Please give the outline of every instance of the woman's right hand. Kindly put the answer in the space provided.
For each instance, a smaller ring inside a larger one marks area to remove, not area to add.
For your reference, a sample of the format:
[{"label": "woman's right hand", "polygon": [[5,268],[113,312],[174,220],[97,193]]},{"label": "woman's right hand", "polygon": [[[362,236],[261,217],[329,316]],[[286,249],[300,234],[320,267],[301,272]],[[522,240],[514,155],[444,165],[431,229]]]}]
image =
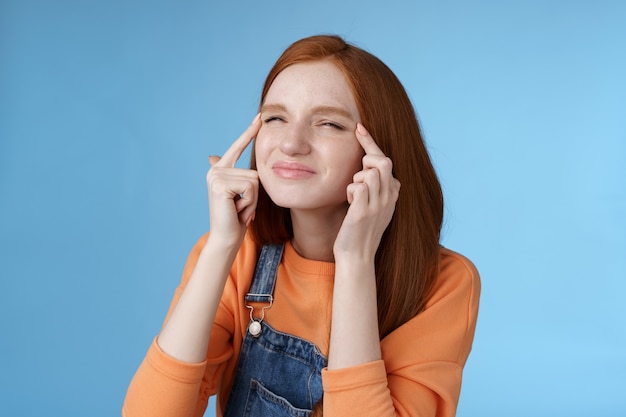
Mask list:
[{"label": "woman's right hand", "polygon": [[257,203],[258,191],[258,175],[255,170],[235,168],[235,164],[246,148],[256,136],[261,126],[260,114],[258,114],[247,129],[243,133],[230,147],[221,158],[217,156],[210,156],[209,160],[211,167],[207,175],[209,201],[211,238],[217,238],[225,244],[240,245],[247,227],[254,218]]},{"label": "woman's right hand", "polygon": [[258,115],[246,130],[230,147],[222,157],[209,157],[211,167],[207,175],[211,226],[211,232],[208,239],[197,256],[195,266],[158,337],[158,343],[163,352],[181,361],[192,363],[199,363],[206,359],[210,334],[226,281],[249,222],[254,218],[258,192],[258,176],[255,170],[234,168],[235,164],[260,129],[260,119]]}]

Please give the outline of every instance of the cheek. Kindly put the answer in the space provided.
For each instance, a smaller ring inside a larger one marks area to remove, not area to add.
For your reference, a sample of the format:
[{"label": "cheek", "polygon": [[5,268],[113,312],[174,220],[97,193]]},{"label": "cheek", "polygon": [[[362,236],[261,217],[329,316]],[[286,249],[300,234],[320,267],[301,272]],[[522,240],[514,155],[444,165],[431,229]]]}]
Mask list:
[{"label": "cheek", "polygon": [[357,149],[345,149],[336,151],[334,155],[336,156],[334,163],[335,168],[346,184],[352,183],[354,174],[362,170],[362,160],[363,154]]},{"label": "cheek", "polygon": [[258,168],[262,163],[266,159],[268,151],[268,145],[267,147],[268,141],[266,136],[260,130],[255,139],[254,144],[255,155],[257,166]]},{"label": "cheek", "polygon": [[269,159],[271,155],[271,146],[268,134],[263,134],[259,132],[256,138],[254,143],[255,159],[256,169],[259,176],[259,179],[263,185],[269,177],[270,168],[268,168],[269,163]]},{"label": "cheek", "polygon": [[344,155],[349,155],[349,160],[345,162],[347,166],[349,166],[353,174],[357,173],[357,172],[362,170],[362,160],[365,154],[363,150],[360,145],[345,151]]}]

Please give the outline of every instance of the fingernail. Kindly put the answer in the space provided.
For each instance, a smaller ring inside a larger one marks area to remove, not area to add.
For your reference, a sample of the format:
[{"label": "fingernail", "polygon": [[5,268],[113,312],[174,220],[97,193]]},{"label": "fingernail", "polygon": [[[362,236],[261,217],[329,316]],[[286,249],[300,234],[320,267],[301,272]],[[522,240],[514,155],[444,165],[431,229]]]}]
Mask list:
[{"label": "fingernail", "polygon": [[254,124],[260,119],[261,113],[257,113],[257,114],[252,121],[251,124]]},{"label": "fingernail", "polygon": [[368,135],[368,131],[366,129],[361,123],[357,123],[357,131],[360,133],[358,134],[364,135],[362,136]]}]

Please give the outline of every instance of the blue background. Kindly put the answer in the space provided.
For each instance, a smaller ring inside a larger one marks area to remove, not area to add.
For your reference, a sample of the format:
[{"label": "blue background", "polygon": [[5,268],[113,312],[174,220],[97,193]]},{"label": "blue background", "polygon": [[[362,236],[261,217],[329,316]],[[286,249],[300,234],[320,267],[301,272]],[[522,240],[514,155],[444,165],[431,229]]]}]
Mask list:
[{"label": "blue background", "polygon": [[447,198],[443,243],[473,259],[482,274],[483,295],[474,349],[467,365],[458,416],[626,416],[626,279],[626,2],[616,1],[264,1],[4,1],[0,2],[0,279],[0,416],[118,416],[126,387],[160,325],[192,244],[208,227],[205,177],[208,154],[221,154],[254,117],[263,79],[280,52],[297,38],[320,33],[337,33],[376,54],[397,73],[414,102]]}]

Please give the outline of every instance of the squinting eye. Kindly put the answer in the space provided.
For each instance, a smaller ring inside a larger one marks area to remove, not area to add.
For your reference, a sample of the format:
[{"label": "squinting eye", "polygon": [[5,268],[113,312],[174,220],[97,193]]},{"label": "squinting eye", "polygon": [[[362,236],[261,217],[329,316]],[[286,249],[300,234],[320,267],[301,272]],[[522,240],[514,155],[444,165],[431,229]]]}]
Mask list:
[{"label": "squinting eye", "polygon": [[271,116],[273,117],[266,118],[264,121],[264,123],[268,123],[274,121],[283,121],[283,119],[277,116]]},{"label": "squinting eye", "polygon": [[334,128],[338,130],[344,130],[344,127],[338,124],[331,122],[326,122],[322,125]]}]

